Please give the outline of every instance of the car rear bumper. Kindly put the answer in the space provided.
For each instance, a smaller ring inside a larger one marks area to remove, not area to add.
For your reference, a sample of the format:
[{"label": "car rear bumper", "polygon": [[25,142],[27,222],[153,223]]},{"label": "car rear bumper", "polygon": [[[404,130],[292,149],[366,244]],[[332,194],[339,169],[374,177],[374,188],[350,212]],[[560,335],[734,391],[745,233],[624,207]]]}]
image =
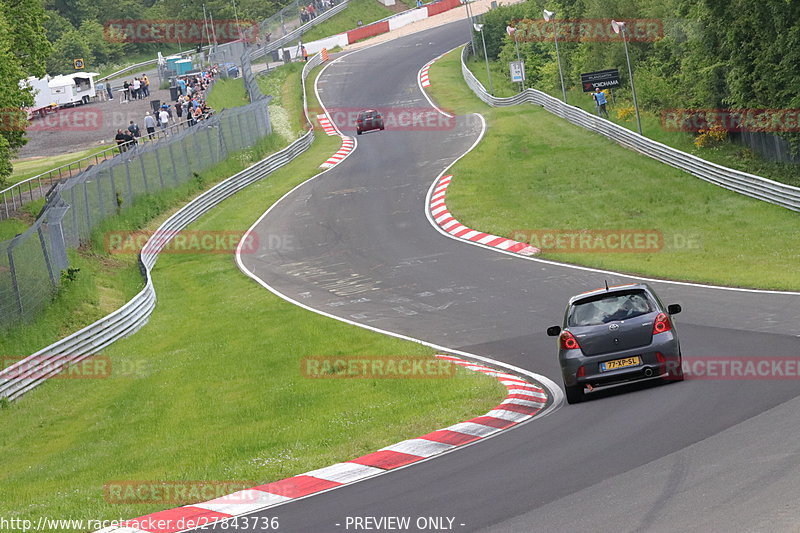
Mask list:
[{"label": "car rear bumper", "polygon": [[[560,361],[565,385],[572,386],[580,384],[599,387],[647,379],[663,375],[673,375],[679,371],[681,362],[679,346],[676,335],[663,333],[662,338],[646,346],[598,356],[585,356],[578,350],[573,350],[569,353],[562,354]],[[639,356],[641,361],[639,365],[607,371],[600,371],[601,363],[617,359],[629,358]],[[580,377],[576,376],[581,365],[584,367],[584,375]]]}]

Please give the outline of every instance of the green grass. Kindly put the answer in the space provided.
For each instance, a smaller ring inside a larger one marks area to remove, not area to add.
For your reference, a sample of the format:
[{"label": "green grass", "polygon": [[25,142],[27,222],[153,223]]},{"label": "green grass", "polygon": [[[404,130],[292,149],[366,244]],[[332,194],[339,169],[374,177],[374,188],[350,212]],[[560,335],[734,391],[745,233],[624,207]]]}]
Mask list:
[{"label": "green grass", "polygon": [[486,117],[489,129],[483,141],[451,170],[455,177],[448,191],[448,207],[455,217],[468,226],[511,238],[516,230],[545,229],[654,229],[664,234],[664,249],[657,253],[546,253],[544,257],[566,262],[663,278],[772,289],[800,289],[800,240],[796,213],[722,189],[624,148],[603,137],[569,124],[534,105],[492,109],[478,100],[466,86],[460,73],[459,50],[438,61],[431,69],[432,94],[440,104],[463,113],[476,110]]},{"label": "green grass", "polygon": [[295,62],[284,65],[264,76],[257,76],[257,81],[264,95],[273,96],[269,106],[271,123],[274,130],[286,139],[295,139],[305,131],[305,120],[303,116],[303,105],[302,94],[297,89],[300,83],[301,75],[305,63]]},{"label": "green grass", "polygon": [[[57,167],[73,162],[77,160],[94,154],[108,148],[107,146],[99,146],[85,150],[45,157],[34,157],[16,160],[12,161],[13,171],[11,175],[6,181],[4,188],[29,178],[46,172]],[[92,159],[80,164],[84,167],[88,164],[94,164],[94,159]]]},{"label": "green grass", "polygon": [[30,226],[28,224],[21,220],[14,218],[0,221],[0,242],[10,239],[23,232]]},{"label": "green grass", "polygon": [[213,88],[208,96],[207,103],[211,108],[218,112],[224,109],[242,106],[249,104],[249,99],[244,86],[243,77],[232,79],[222,79],[215,82]]},{"label": "green grass", "polygon": [[357,28],[360,20],[364,26],[394,14],[394,11],[387,8],[375,0],[351,0],[346,8],[329,19],[319,24],[303,35],[303,41],[308,42],[345,32]]},{"label": "green grass", "polygon": [[[794,186],[800,186],[800,164],[783,163],[767,161],[746,147],[730,142],[723,142],[718,145],[709,147],[698,147],[694,143],[696,137],[692,133],[665,129],[658,114],[644,110],[640,111],[643,135],[647,137],[682,151],[727,167],[757,175]],[[519,92],[519,84],[509,81],[507,67],[497,62],[490,62],[490,69],[495,97],[506,97],[513,96]],[[635,113],[627,118],[621,120],[617,112],[623,108],[633,109],[632,101],[617,97],[615,100],[610,99],[608,107],[610,120],[633,131],[638,131]],[[579,107],[592,114],[596,112],[593,100],[590,94],[567,89],[567,103]],[[470,57],[466,64],[488,91],[490,87],[484,61],[480,58]],[[563,94],[559,91],[544,91],[560,100]]]},{"label": "green grass", "polygon": [[[175,505],[168,503],[118,505],[103,500],[103,484],[115,481],[221,480],[265,483],[355,457],[487,411],[503,396],[504,389],[494,380],[462,370],[452,379],[316,379],[302,377],[300,362],[304,356],[427,355],[430,349],[324,318],[283,301],[239,273],[228,254],[180,255],[163,254],[153,274],[160,301],[148,324],[138,334],[113,344],[105,353],[115,370],[108,379],[54,380],[0,411],[0,493],[0,515],[34,519],[39,516],[99,519],[133,517]],[[318,166],[338,147],[340,139],[319,134],[312,148],[287,166],[221,204],[189,229],[203,231],[244,230],[271,204],[291,188],[318,172]]]}]

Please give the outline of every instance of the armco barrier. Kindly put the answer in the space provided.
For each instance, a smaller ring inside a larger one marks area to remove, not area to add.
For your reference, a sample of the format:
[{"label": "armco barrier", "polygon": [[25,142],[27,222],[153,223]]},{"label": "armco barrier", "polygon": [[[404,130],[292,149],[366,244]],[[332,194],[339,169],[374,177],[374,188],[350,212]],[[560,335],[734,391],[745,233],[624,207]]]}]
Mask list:
[{"label": "armco barrier", "polygon": [[493,107],[512,106],[527,103],[539,105],[549,112],[567,120],[571,123],[602,135],[624,146],[691,174],[706,181],[735,192],[778,205],[791,210],[800,211],[800,188],[784,184],[755,175],[739,171],[718,165],[644,137],[623,127],[573,106],[569,106],[563,102],[540,91],[529,88],[514,96],[506,98],[498,98],[490,95],[467,67],[466,60],[470,47],[469,43],[462,51],[461,60],[462,73],[466,83],[481,100]]},{"label": "armco barrier", "polygon": [[[95,354],[114,342],[135,332],[145,324],[155,307],[156,299],[151,273],[160,252],[178,231],[183,229],[224,200],[249,185],[264,178],[277,169],[290,162],[310,146],[314,138],[313,128],[286,148],[272,155],[218,184],[192,201],[170,217],[157,230],[143,248],[140,261],[146,280],[146,286],[121,308],[96,322],[16,363],[0,372],[0,398],[15,400],[67,367]],[[302,76],[304,82],[311,70],[322,62],[321,55],[317,55],[305,65]],[[305,103],[306,117],[308,123],[307,103]],[[306,98],[304,89],[304,103]]]}]

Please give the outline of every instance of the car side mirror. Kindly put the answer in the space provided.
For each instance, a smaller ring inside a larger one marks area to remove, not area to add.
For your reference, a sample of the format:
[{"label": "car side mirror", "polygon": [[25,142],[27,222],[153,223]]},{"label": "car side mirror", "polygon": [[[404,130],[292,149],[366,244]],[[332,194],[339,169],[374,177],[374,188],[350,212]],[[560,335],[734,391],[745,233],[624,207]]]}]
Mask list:
[{"label": "car side mirror", "polygon": [[667,310],[670,315],[674,315],[679,313],[683,310],[679,304],[671,304],[667,306]]},{"label": "car side mirror", "polygon": [[553,337],[558,336],[561,332],[561,327],[559,326],[552,326],[547,328],[547,335]]}]

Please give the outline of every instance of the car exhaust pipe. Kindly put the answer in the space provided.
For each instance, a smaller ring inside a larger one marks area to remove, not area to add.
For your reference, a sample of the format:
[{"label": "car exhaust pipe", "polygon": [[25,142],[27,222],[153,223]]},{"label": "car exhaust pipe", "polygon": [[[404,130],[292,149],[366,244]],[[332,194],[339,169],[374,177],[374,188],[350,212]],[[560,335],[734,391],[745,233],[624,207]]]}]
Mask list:
[{"label": "car exhaust pipe", "polygon": [[646,368],[644,371],[644,376],[647,377],[652,377],[653,373],[653,370],[650,368]]}]

